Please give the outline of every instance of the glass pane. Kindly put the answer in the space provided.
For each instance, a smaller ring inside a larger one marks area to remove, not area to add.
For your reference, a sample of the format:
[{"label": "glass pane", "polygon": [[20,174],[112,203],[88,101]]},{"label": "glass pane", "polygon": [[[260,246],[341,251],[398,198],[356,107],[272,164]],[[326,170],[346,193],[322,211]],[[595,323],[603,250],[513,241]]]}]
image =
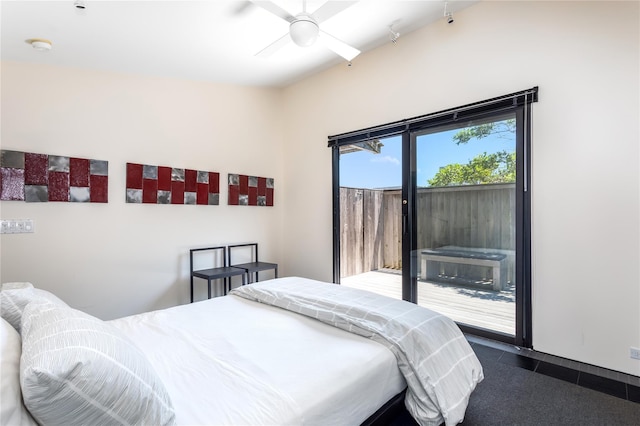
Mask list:
[{"label": "glass pane", "polygon": [[340,152],[340,224],[341,228],[340,243],[340,281],[342,285],[364,289],[398,299],[402,298],[401,220],[402,150],[401,136],[378,140],[374,140],[341,147]]},{"label": "glass pane", "polygon": [[418,303],[448,316],[460,323],[515,336],[515,199],[516,155],[515,116],[506,116],[494,121],[464,123],[462,127],[443,129],[418,135],[416,139],[416,200]]}]

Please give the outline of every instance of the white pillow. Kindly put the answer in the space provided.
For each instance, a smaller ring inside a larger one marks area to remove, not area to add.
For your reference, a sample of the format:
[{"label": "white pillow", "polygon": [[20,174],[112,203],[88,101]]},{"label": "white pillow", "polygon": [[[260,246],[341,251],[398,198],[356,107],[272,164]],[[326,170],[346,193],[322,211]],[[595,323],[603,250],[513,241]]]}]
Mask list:
[{"label": "white pillow", "polygon": [[80,311],[44,301],[28,303],[24,311],[22,322],[22,350],[20,379],[24,402],[33,417],[41,424],[79,424],[88,425],[107,424],[170,425],[175,423],[175,413],[167,391],[145,356],[136,345],[114,326]]},{"label": "white pillow", "polygon": [[52,293],[42,289],[34,288],[31,283],[26,282],[24,283],[6,283],[2,284],[2,291],[0,291],[0,311],[2,318],[6,320],[20,333],[21,331],[21,320],[24,308],[31,301],[44,299],[56,304],[64,306],[68,305]]},{"label": "white pillow", "polygon": [[21,347],[21,343],[20,336],[14,328],[7,322],[3,319],[0,319],[1,324],[0,327],[0,425],[37,425],[27,410],[23,403],[19,379]]},{"label": "white pillow", "polygon": [[8,282],[2,284],[1,290],[19,289],[28,288],[34,288],[33,284],[29,282]]}]

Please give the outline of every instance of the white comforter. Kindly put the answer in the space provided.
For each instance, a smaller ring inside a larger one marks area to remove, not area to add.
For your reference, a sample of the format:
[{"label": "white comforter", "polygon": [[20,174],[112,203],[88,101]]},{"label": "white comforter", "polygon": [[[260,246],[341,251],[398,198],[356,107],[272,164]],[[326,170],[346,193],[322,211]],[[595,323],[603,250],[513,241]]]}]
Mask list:
[{"label": "white comforter", "polygon": [[169,392],[176,414],[176,423],[182,425],[358,425],[407,385],[399,370],[394,356],[386,347],[370,340],[291,312],[234,296],[227,296],[109,321],[125,333],[144,352]]},{"label": "white comforter", "polygon": [[290,277],[253,284],[233,290],[231,294],[282,308],[299,313],[384,344],[395,354],[399,366],[409,386],[404,405],[420,425],[438,426],[443,420],[447,426],[454,425],[463,420],[470,394],[483,378],[482,368],[472,349],[455,323],[447,317],[411,303],[381,296],[368,292],[296,277]]}]

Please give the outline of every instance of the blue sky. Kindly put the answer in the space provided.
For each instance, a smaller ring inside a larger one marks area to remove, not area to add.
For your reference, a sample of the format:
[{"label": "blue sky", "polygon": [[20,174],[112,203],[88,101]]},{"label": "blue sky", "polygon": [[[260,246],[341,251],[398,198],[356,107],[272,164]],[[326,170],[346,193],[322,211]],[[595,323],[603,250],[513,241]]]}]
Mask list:
[{"label": "blue sky", "polygon": [[[427,180],[432,178],[436,174],[440,167],[453,163],[466,164],[470,159],[483,152],[491,153],[503,150],[510,152],[515,151],[515,136],[511,138],[492,136],[481,139],[472,139],[466,144],[456,145],[452,138],[459,129],[420,136],[417,141],[417,180],[418,186],[427,186]],[[400,187],[402,178],[401,151],[401,136],[397,136],[381,140],[384,145],[379,155],[364,151],[342,154],[340,160],[340,185],[345,187],[368,188]]]}]

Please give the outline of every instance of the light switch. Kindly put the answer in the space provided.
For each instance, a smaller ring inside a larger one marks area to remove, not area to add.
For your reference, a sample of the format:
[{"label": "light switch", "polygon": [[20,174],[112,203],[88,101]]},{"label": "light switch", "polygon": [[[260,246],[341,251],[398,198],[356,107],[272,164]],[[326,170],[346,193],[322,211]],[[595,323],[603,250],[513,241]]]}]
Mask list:
[{"label": "light switch", "polygon": [[27,233],[31,233],[35,232],[34,220],[30,219],[10,219],[6,220],[0,220],[0,233],[4,234]]}]

